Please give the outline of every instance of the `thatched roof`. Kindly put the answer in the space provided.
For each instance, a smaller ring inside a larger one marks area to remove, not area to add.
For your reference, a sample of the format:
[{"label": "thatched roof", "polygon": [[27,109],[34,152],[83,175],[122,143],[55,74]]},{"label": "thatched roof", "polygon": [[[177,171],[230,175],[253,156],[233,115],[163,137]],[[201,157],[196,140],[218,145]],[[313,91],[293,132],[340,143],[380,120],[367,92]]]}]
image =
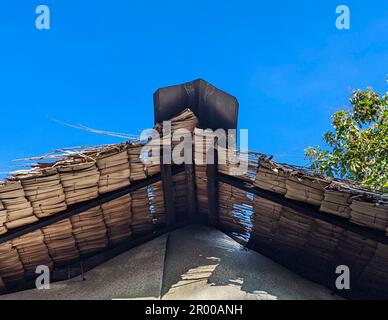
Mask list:
[{"label": "thatched roof", "polygon": [[[388,294],[388,195],[360,188],[349,182],[329,179],[315,175],[303,168],[275,162],[265,155],[249,152],[249,172],[239,177],[229,175],[229,163],[218,167],[218,179],[215,199],[209,197],[209,182],[208,169],[205,164],[195,164],[172,175],[172,186],[173,208],[179,221],[190,221],[189,210],[194,205],[198,216],[209,217],[214,213],[213,203],[217,203],[217,226],[233,235],[240,241],[315,280],[333,287],[334,265],[347,264],[355,275],[356,283],[354,287],[381,295]],[[48,156],[49,162],[37,164],[30,170],[14,172],[6,181],[0,184],[0,288],[11,288],[35,276],[35,266],[44,264],[52,268],[68,264],[121,243],[138,235],[152,233],[155,228],[165,225],[167,216],[164,189],[159,165],[146,166],[142,161],[140,153],[143,145],[137,142],[126,142],[122,144],[85,148]],[[67,215],[53,223],[29,232],[22,231],[42,221],[46,221],[89,202],[120,190],[126,190],[122,196],[95,205],[80,213]],[[192,132],[198,123],[191,111],[187,109],[173,119],[172,129],[187,128]],[[191,184],[196,187],[194,203],[190,201]],[[130,186],[140,182],[142,187],[128,191]],[[21,236],[4,238],[16,232],[22,232]]]}]

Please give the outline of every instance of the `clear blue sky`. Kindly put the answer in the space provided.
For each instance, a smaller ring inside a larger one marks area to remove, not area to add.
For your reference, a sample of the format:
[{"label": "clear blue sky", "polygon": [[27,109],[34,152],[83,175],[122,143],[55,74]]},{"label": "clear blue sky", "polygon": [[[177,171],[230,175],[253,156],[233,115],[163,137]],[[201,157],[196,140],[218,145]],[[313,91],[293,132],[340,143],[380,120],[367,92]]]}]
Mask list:
[{"label": "clear blue sky", "polygon": [[[0,171],[9,171],[12,159],[41,154],[56,148],[78,145],[90,145],[119,142],[119,139],[97,135],[65,127],[51,121],[50,117],[95,128],[128,133],[136,133],[153,125],[153,107],[152,94],[159,87],[188,81],[201,77],[236,96],[240,102],[239,127],[249,129],[250,149],[275,155],[276,160],[304,165],[304,147],[320,144],[323,132],[330,128],[330,114],[346,105],[352,89],[370,85],[382,92],[387,89],[385,81],[388,70],[388,0],[355,1],[351,0],[291,1],[248,1],[210,0],[180,1],[79,0],[2,0],[1,4],[0,25],[1,48],[0,55],[0,102],[1,114]],[[51,31],[42,31],[35,29],[35,7],[44,3],[51,8]],[[351,11],[351,29],[338,31],[335,27],[335,7],[340,4],[347,4]]]}]

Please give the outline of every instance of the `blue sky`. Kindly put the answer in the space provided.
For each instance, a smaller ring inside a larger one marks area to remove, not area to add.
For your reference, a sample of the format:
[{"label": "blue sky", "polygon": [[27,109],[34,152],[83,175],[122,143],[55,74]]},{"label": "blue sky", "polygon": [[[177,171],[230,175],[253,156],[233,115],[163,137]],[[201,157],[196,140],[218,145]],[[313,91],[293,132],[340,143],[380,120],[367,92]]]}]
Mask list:
[{"label": "blue sky", "polygon": [[[201,77],[237,97],[240,103],[239,128],[249,128],[250,149],[275,155],[276,160],[298,164],[307,164],[303,156],[306,146],[322,144],[321,136],[330,126],[330,115],[335,111],[348,105],[348,99],[352,89],[370,85],[382,92],[388,91],[385,81],[388,70],[388,4],[386,0],[355,1],[351,0],[293,1],[203,1],[54,0],[3,0],[1,4],[0,25],[0,102],[1,114],[0,137],[0,172],[12,170],[12,159],[41,154],[56,148],[79,145],[90,145],[120,142],[117,138],[108,137],[68,128],[52,121],[50,117],[72,123],[79,123],[94,128],[135,134],[153,125],[153,107],[152,94],[159,87],[188,81]],[[40,4],[47,4],[51,11],[51,29],[43,31],[35,29],[35,8]],[[351,30],[337,30],[335,26],[335,7],[340,4],[347,4],[351,11]]]}]

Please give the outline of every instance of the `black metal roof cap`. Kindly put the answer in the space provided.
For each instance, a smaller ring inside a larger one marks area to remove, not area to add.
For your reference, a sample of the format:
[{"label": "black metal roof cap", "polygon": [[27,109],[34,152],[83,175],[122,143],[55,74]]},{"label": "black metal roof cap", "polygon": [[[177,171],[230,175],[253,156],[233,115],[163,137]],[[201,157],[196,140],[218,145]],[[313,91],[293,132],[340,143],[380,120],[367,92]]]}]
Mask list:
[{"label": "black metal roof cap", "polygon": [[154,113],[155,123],[159,123],[170,119],[182,111],[186,108],[190,108],[199,119],[199,125],[203,128],[210,128],[214,130],[219,128],[226,129],[237,129],[238,109],[238,102],[235,97],[215,87],[203,79],[198,79],[193,81],[177,85],[170,86],[158,89],[154,94]]}]

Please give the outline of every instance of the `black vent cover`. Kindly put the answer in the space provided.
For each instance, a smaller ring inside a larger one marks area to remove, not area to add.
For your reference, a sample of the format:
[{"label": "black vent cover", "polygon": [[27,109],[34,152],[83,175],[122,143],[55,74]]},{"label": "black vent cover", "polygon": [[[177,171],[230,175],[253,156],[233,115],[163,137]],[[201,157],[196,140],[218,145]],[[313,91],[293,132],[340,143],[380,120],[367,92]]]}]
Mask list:
[{"label": "black vent cover", "polygon": [[219,128],[226,129],[237,129],[238,107],[238,102],[235,97],[215,87],[203,79],[198,79],[193,81],[178,85],[170,86],[158,89],[154,94],[154,111],[155,123],[160,123],[173,117],[182,111],[186,108],[190,108],[199,119],[199,125],[203,128],[210,128],[214,130]]}]

